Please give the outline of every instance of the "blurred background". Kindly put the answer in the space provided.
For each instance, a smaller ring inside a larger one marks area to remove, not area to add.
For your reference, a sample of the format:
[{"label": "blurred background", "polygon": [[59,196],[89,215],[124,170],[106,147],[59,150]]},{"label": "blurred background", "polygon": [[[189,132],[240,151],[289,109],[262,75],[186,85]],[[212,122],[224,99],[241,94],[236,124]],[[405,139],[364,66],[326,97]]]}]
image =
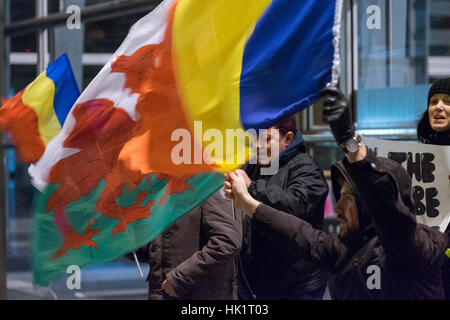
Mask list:
[{"label": "blurred background", "polygon": [[[353,114],[360,133],[384,139],[416,141],[416,123],[426,108],[428,89],[433,81],[450,75],[450,0],[344,0],[340,53],[341,57],[340,89],[351,99]],[[96,75],[125,38],[130,27],[139,19],[162,2],[158,0],[138,0],[118,1],[96,0],[0,0],[0,96],[12,96],[21,90],[46,68],[47,64],[66,52],[69,56],[79,87],[82,91]],[[31,215],[30,210],[34,190],[29,181],[27,170],[28,166],[20,161],[8,136],[3,135],[3,162],[0,171],[0,201],[4,201],[6,218],[0,221],[0,235],[4,227],[6,241],[0,237],[0,250],[6,246],[6,262],[0,261],[0,274],[6,268],[7,290],[3,292],[0,278],[0,298],[17,299],[147,299],[147,283],[140,277],[135,263],[124,258],[106,264],[90,266],[82,269],[81,290],[68,290],[66,284],[67,276],[55,281],[47,288],[36,288],[32,286],[31,265]],[[328,177],[331,164],[343,157],[321,119],[320,106],[313,106],[297,115],[297,125],[304,135],[309,151]],[[74,5],[81,9],[81,22],[80,29],[69,30],[66,25],[66,9]],[[338,232],[332,208],[333,200],[331,196],[327,199],[325,232]],[[376,29],[369,23],[376,12],[368,10],[371,5],[379,8],[380,25]],[[148,266],[142,265],[144,276],[148,271]]]}]

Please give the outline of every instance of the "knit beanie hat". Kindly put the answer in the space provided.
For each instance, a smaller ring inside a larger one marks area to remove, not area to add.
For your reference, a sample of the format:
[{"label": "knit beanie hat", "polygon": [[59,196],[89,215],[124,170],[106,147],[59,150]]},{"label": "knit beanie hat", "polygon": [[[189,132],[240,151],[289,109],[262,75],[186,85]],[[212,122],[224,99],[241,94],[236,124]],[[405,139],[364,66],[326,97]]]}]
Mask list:
[{"label": "knit beanie hat", "polygon": [[438,133],[433,130],[430,125],[428,113],[428,109],[432,96],[436,94],[445,94],[450,95],[450,78],[445,78],[437,81],[432,85],[429,91],[427,108],[423,114],[417,126],[417,132],[418,138],[422,143],[440,145],[450,145],[450,131],[442,132]]},{"label": "knit beanie hat", "polygon": [[435,94],[445,94],[450,95],[450,78],[445,78],[437,81],[432,85],[429,91],[428,98],[428,102],[427,106],[429,105],[431,97]]}]

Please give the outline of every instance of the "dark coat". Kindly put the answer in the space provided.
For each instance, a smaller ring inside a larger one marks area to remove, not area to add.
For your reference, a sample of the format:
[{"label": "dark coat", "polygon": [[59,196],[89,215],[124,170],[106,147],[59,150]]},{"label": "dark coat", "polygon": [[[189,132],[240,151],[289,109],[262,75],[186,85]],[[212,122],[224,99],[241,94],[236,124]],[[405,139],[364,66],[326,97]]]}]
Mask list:
[{"label": "dark coat", "polygon": [[[432,144],[437,145],[450,146],[450,131],[442,132],[439,133],[434,131],[431,127],[429,119],[428,110],[428,106],[418,124],[417,131],[418,136],[419,140],[425,144]],[[445,294],[445,299],[450,301],[450,256],[445,255],[444,261],[442,265],[442,278]],[[428,100],[428,104],[431,97],[434,93],[445,93],[450,94],[450,78],[446,79],[443,79],[437,82],[438,88],[434,88],[434,85],[430,90]],[[450,242],[450,224],[445,231],[445,232],[449,238],[449,242]],[[447,243],[447,247],[450,248],[450,243]]]},{"label": "dark coat", "polygon": [[235,220],[233,219],[231,201],[225,198],[223,193],[217,192],[202,204],[175,221],[168,229],[152,241],[148,247],[139,250],[139,259],[150,263],[150,271],[147,279],[149,284],[149,299],[154,300],[172,299],[160,288],[162,283],[166,278],[172,285],[180,300],[214,299],[221,300],[228,300],[237,299],[237,256],[241,248],[242,236],[241,217]]},{"label": "dark coat", "polygon": [[[315,265],[330,272],[329,289],[333,299],[443,299],[443,293],[440,269],[448,238],[436,228],[432,228],[416,222],[413,201],[411,197],[411,181],[406,171],[397,163],[389,159],[374,157],[370,152],[365,160],[351,164],[345,160],[335,165],[332,171],[333,187],[338,174],[342,176],[349,182],[358,203],[358,215],[369,214],[370,220],[360,217],[363,221],[363,225],[358,233],[345,240],[341,240],[337,235],[328,235],[321,231],[315,229],[307,222],[264,205],[258,207],[253,218],[253,226],[272,236],[273,241],[297,256],[306,259]],[[369,289],[368,283],[374,274],[370,266],[379,267],[381,279],[380,289],[375,288]],[[333,190],[339,193],[338,187]]]},{"label": "dark coat", "polygon": [[[311,223],[317,230],[323,227],[324,207],[329,188],[321,170],[307,153],[301,133],[297,133],[293,143],[279,156],[279,171],[275,175],[265,176],[260,174],[260,165],[247,165],[244,169],[252,181],[249,187],[249,193],[256,199],[272,207],[301,218]],[[244,298],[251,298],[248,292],[252,290],[257,299],[293,299],[306,293],[313,292],[326,286],[326,276],[324,272],[308,262],[283,250],[279,250],[278,246],[271,241],[266,233],[252,228],[248,218],[244,218],[244,236],[243,249],[241,256],[244,272],[239,279],[248,281],[250,288],[246,285],[242,285],[246,281],[240,281],[240,295]],[[242,279],[244,275],[247,279]]]}]

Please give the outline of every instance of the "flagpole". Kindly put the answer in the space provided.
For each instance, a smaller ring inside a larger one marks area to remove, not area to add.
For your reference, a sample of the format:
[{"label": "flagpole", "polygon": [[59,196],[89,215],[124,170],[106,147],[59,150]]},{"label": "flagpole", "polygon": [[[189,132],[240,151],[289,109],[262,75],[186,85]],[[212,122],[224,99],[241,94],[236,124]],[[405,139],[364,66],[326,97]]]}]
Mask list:
[{"label": "flagpole", "polygon": [[232,205],[233,219],[235,220],[237,219],[235,206],[234,201],[234,199],[231,199],[232,203],[231,201]]},{"label": "flagpole", "polygon": [[144,279],[144,276],[138,260],[137,257],[136,253],[133,250],[133,256],[137,266],[139,273],[142,279],[143,277]]},{"label": "flagpole", "polygon": [[343,0],[336,0],[335,7],[334,25],[332,30],[333,38],[333,44],[334,50],[332,70],[332,77],[331,82],[327,84],[327,87],[337,87],[341,71],[340,50],[341,28],[342,20]]},{"label": "flagpole", "polygon": [[[244,270],[241,258],[239,253],[237,256],[238,270],[239,268],[242,272],[242,277],[248,289],[249,290],[253,300],[256,300],[256,296],[244,272],[242,271]],[[231,200],[232,204],[233,218],[235,221],[237,218],[235,205],[233,197]]]}]

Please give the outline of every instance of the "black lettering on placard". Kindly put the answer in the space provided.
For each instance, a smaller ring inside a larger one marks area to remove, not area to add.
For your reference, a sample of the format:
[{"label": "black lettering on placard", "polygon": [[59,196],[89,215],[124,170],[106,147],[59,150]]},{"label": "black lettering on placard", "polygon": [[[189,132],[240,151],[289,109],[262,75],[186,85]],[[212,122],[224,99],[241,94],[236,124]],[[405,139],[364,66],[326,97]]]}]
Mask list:
[{"label": "black lettering on placard", "polygon": [[405,152],[389,152],[388,154],[388,158],[393,160],[401,164],[402,164],[405,160],[406,162],[407,156]]},{"label": "black lettering on placard", "polygon": [[410,151],[408,154],[407,167],[407,171],[410,176],[413,177],[414,174],[416,178],[416,180],[420,182],[422,180],[420,164],[420,153],[416,153],[415,156],[415,161],[413,161],[413,155]]},{"label": "black lettering on placard", "polygon": [[419,186],[414,186],[412,189],[412,194],[415,204],[416,204],[415,209],[415,214],[417,215],[421,215],[425,214],[426,210],[426,209],[425,205],[420,201],[423,200],[425,195],[423,188],[422,188]]},{"label": "black lettering on placard", "polygon": [[436,188],[427,188],[426,191],[426,198],[427,216],[430,217],[436,217],[439,215],[439,211],[435,208],[439,206],[440,205],[440,201],[434,197],[438,196],[438,192]]},{"label": "black lettering on placard", "polygon": [[428,153],[423,153],[421,159],[422,159],[421,164],[422,162],[421,168],[422,166],[422,181],[425,183],[429,183],[434,182],[435,178],[432,172],[436,169],[435,164],[434,166],[433,161],[435,158],[434,154]]},{"label": "black lettering on placard", "polygon": [[[435,181],[435,177],[433,173],[435,171],[436,167],[434,163],[435,157],[432,153],[422,153],[400,152],[388,152],[388,158],[402,164],[406,161],[406,166],[408,174],[417,181],[425,183],[431,183]],[[436,198],[438,195],[438,191],[435,187],[425,188],[418,186],[414,186],[412,189],[412,195],[416,205],[415,212],[416,215],[421,215],[425,214],[431,218],[436,217],[440,214],[437,209],[441,202]]]},{"label": "black lettering on placard", "polygon": [[407,172],[413,179],[413,175],[415,175],[415,179],[420,182],[429,183],[434,182],[435,178],[433,173],[436,168],[433,163],[435,156],[431,153],[415,153],[414,155],[410,151],[408,154],[405,152],[388,152],[388,158],[397,162],[401,164],[407,160]]},{"label": "black lettering on placard", "polygon": [[[412,190],[412,195],[416,205],[415,208],[415,215],[423,215],[425,212],[427,216],[431,218],[439,216],[439,212],[436,208],[440,206],[440,201],[435,197],[438,195],[438,191],[435,187],[428,188],[424,190],[421,186],[414,186]],[[425,200],[425,204],[421,201]]]}]

